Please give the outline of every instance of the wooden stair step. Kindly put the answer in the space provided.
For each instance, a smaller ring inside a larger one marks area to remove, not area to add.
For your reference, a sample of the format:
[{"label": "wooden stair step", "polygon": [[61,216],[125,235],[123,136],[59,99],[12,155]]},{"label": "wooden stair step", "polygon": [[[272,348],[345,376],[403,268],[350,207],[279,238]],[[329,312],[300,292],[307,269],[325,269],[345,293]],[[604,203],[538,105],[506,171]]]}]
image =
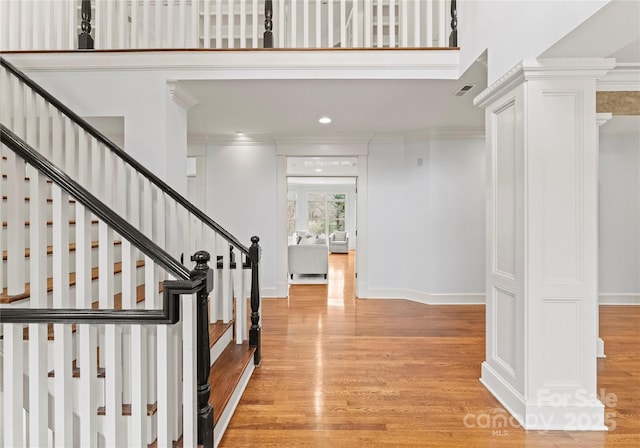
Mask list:
[{"label": "wooden stair step", "polygon": [[[77,224],[75,220],[69,220],[69,226]],[[25,227],[29,227],[30,225],[30,221],[28,220],[26,221],[25,222]],[[3,221],[2,224],[3,228],[6,228],[7,226],[7,221]],[[48,226],[52,226],[53,224],[53,222],[51,221],[47,221],[46,224]],[[91,224],[98,224],[99,221],[97,220],[93,220],[92,219]]]},{"label": "wooden stair step", "polygon": [[[69,243],[69,252],[76,252],[76,243]],[[91,241],[91,248],[93,249],[98,248],[99,244],[98,241]],[[53,246],[51,245],[47,247],[46,255],[51,255],[53,252]],[[25,248],[25,258],[30,258],[30,248]],[[8,257],[7,251],[3,251],[2,256],[3,261],[6,261]],[[114,241],[113,245],[120,245],[123,243],[120,241]]]},{"label": "wooden stair step", "polygon": [[253,361],[254,347],[249,347],[248,342],[239,345],[231,342],[212,366],[209,377],[209,381],[211,388],[209,403],[213,406],[214,412],[214,426],[216,425],[224,409],[229,401],[245,370],[249,363]]},{"label": "wooden stair step", "polygon": [[[75,204],[77,200],[70,198],[69,201],[70,204]],[[48,203],[53,203],[53,199],[51,198],[47,198],[46,201]],[[3,195],[2,197],[3,201],[7,201],[8,197],[9,196]],[[25,197],[25,202],[30,202],[30,197]]]},{"label": "wooden stair step", "polygon": [[[173,441],[172,444],[172,448],[182,448],[183,446],[183,436],[181,436],[177,441]],[[147,448],[157,448],[157,440],[156,438],[153,442],[147,445]],[[198,444],[198,448],[202,447]]]},{"label": "wooden stair step", "polygon": [[[25,283],[25,291],[21,294],[10,296],[7,293],[7,288],[4,288],[0,297],[0,304],[9,304],[21,300],[23,300],[30,297],[30,283]],[[99,267],[93,267],[91,273],[91,280],[96,280],[99,276]],[[69,273],[69,286],[75,286],[76,282],[76,273]],[[122,272],[122,262],[118,262],[114,264],[114,275]],[[53,278],[47,278],[47,293],[53,292]],[[144,260],[138,260],[136,263],[136,268],[144,267]]]},{"label": "wooden stair step", "polygon": [[[74,359],[72,363],[72,374],[73,378],[80,378],[80,369],[77,365],[77,360]],[[97,369],[97,378],[105,378],[105,368],[99,367]],[[55,376],[55,372],[56,371],[52,370],[48,373],[48,378],[54,378]]]},{"label": "wooden stair step", "polygon": [[227,332],[228,328],[234,324],[233,320],[225,324],[220,320],[216,322],[209,324],[209,343],[211,349],[219,339]]},{"label": "wooden stair step", "polygon": [[[147,404],[147,416],[154,416],[157,411],[157,402],[152,404]],[[122,404],[122,416],[131,416],[131,404]],[[106,406],[100,406],[97,410],[98,415],[102,416],[106,415]]]}]

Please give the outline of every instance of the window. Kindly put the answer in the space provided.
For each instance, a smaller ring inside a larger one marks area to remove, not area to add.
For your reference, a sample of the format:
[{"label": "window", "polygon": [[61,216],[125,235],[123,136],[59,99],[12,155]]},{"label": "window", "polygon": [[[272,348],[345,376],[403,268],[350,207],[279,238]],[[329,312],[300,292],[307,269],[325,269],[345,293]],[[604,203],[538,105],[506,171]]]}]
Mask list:
[{"label": "window", "polygon": [[346,220],[345,222],[346,208],[346,194],[318,193],[313,194],[308,194],[308,223],[309,231],[315,234],[324,233],[328,235],[337,230],[345,230]]},{"label": "window", "polygon": [[288,236],[292,236],[296,229],[296,219],[297,201],[297,197],[296,193],[288,193]]}]

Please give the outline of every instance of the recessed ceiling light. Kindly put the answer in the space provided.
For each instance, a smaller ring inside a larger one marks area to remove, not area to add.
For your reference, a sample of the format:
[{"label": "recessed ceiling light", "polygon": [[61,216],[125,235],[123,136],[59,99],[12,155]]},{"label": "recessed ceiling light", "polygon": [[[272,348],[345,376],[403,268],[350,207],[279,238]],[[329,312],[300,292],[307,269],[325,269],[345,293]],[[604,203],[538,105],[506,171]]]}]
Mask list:
[{"label": "recessed ceiling light", "polygon": [[241,131],[236,131],[236,135],[241,136],[242,136],[245,134]]},{"label": "recessed ceiling light", "polygon": [[317,168],[316,170],[315,168],[315,172],[322,172],[322,169],[321,168]]},{"label": "recessed ceiling light", "polygon": [[332,122],[331,118],[324,116],[319,119],[319,123],[324,124],[328,124]]}]

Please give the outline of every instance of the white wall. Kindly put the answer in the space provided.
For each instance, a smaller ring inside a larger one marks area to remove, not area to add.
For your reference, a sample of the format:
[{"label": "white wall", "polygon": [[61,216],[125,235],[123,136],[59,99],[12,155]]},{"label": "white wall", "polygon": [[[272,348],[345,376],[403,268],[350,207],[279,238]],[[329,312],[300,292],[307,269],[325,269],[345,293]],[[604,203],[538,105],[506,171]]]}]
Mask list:
[{"label": "white wall", "polygon": [[545,50],[609,2],[611,0],[579,0],[575,1],[519,0],[502,1],[498,0],[460,0],[458,4],[458,37],[460,49],[461,74],[488,48],[488,81],[489,85],[523,59],[537,57]]},{"label": "white wall", "polygon": [[431,139],[428,164],[429,170],[429,192],[430,196],[429,217],[429,247],[428,254],[431,259],[429,294],[484,294],[485,290],[485,142],[483,138],[469,138],[467,139]]},{"label": "white wall", "polygon": [[249,246],[251,236],[256,235],[261,238],[260,243],[263,251],[260,265],[261,273],[260,284],[263,297],[276,297],[276,221],[277,217],[276,158],[275,144],[269,143],[260,144],[252,143],[208,143],[206,147],[206,210],[209,216],[234,235],[244,244]]},{"label": "white wall", "polygon": [[430,138],[428,133],[409,135],[404,142],[391,139],[374,140],[369,147],[369,270],[368,287],[370,297],[405,297],[428,302],[475,302],[483,300],[485,288],[485,227],[484,138]]},{"label": "white wall", "polygon": [[599,287],[601,295],[632,294],[640,297],[640,127],[633,135],[600,135],[599,228]]}]

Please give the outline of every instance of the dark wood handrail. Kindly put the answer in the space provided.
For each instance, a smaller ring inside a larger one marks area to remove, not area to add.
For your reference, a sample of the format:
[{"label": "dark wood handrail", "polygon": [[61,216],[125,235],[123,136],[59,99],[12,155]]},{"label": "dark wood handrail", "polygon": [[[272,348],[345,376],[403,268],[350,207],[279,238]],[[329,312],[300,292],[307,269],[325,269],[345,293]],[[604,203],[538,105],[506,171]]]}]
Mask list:
[{"label": "dark wood handrail", "polygon": [[112,210],[95,196],[75,181],[66,173],[47,159],[10,130],[0,122],[0,141],[26,162],[61,188],[89,210],[99,219],[105,222],[124,238],[129,241],[138,249],[179,280],[188,280],[191,272],[181,263],[161,248],[126,220]]},{"label": "dark wood handrail", "polygon": [[0,57],[0,64],[6,69],[65,115],[85,131],[95,138],[145,177],[166,194],[215,231],[223,238],[246,255],[249,256],[249,248],[243,245],[239,240],[213,220],[201,210],[167,184],[110,140],[94,127],[52,95],[46,90],[2,57]]}]

